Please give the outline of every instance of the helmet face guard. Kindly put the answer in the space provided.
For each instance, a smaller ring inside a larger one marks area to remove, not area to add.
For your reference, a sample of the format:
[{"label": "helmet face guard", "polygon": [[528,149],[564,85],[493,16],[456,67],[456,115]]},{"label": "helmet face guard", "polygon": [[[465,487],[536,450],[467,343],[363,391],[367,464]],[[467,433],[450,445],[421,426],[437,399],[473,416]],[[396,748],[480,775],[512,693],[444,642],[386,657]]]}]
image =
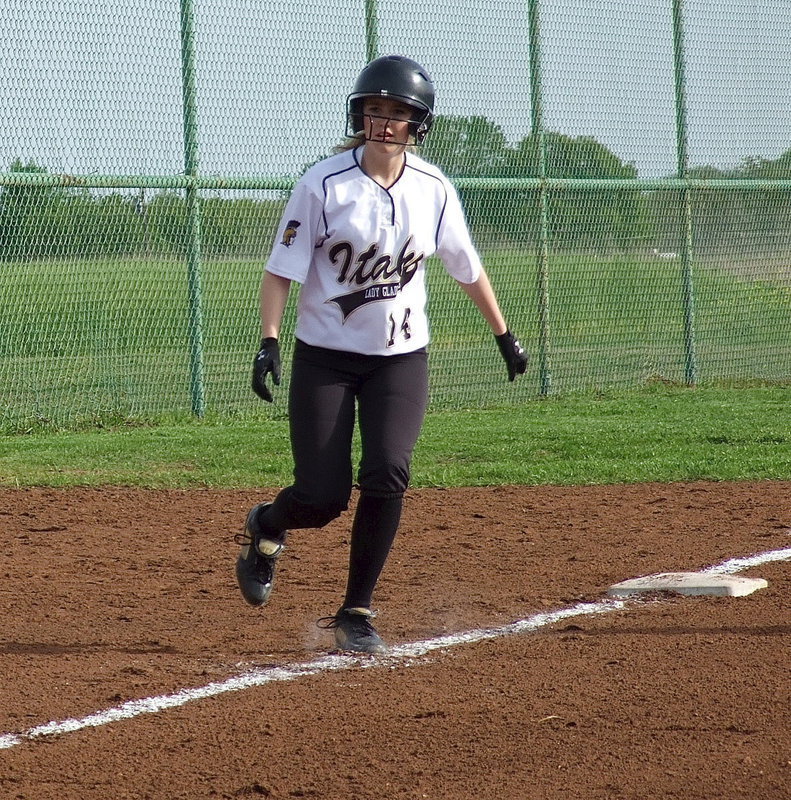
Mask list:
[{"label": "helmet face guard", "polygon": [[378,97],[392,99],[402,103],[413,109],[409,124],[409,133],[412,140],[403,144],[422,144],[433,123],[434,95],[433,82],[425,69],[415,61],[401,56],[384,56],[371,62],[362,70],[355,83],[352,91],[347,98],[347,119],[346,136],[356,136],[362,132],[366,138],[363,108],[365,97]]}]

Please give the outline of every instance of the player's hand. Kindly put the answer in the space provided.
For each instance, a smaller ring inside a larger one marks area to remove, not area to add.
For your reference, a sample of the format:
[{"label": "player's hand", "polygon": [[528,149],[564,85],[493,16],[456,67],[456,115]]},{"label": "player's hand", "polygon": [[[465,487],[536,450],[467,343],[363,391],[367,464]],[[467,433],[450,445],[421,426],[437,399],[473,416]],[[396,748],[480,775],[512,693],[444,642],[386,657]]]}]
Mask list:
[{"label": "player's hand", "polygon": [[260,348],[254,359],[252,377],[252,389],[261,399],[271,403],[273,399],[272,393],[266,384],[266,376],[271,373],[273,385],[280,385],[281,369],[281,364],[279,347],[277,338],[268,337],[261,340]]},{"label": "player's hand", "polygon": [[508,370],[509,381],[513,382],[517,374],[524,374],[528,363],[528,357],[524,349],[511,331],[507,330],[505,333],[494,337],[495,338]]}]

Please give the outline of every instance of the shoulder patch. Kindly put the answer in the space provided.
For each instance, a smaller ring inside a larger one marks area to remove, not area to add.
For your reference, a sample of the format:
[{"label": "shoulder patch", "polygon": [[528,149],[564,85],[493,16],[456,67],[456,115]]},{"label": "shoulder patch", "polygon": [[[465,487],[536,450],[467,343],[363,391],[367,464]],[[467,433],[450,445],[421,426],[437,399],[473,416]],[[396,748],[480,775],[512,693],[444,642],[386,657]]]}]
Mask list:
[{"label": "shoulder patch", "polygon": [[286,226],[281,240],[281,244],[289,248],[293,243],[297,235],[297,230],[301,224],[298,220],[289,220]]}]

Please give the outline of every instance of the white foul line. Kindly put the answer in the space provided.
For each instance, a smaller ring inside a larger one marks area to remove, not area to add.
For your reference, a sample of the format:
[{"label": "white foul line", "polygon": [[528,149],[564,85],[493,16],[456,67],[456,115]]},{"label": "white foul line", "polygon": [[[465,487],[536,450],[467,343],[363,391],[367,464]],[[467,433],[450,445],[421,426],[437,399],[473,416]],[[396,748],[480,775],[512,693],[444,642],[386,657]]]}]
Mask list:
[{"label": "white foul line", "polygon": [[720,564],[708,568],[702,572],[713,575],[720,574],[732,574],[754,566],[775,561],[788,560],[791,556],[791,549],[782,549],[758,554],[748,557],[730,559]]},{"label": "white foul line", "polygon": [[[288,681],[321,673],[342,671],[358,667],[364,668],[416,658],[432,651],[536,630],[568,618],[605,613],[625,608],[628,603],[623,600],[609,599],[594,603],[582,603],[552,612],[540,613],[501,627],[475,630],[392,647],[385,656],[372,658],[338,654],[330,655],[307,662],[279,667],[252,670],[219,682],[213,682],[201,687],[180,690],[176,693],[128,701],[118,706],[94,713],[82,718],[53,721],[21,732],[0,735],[0,750],[9,749],[30,740],[67,733],[133,718],[142,714],[158,712],[222,694],[276,682]],[[710,574],[731,574],[747,568],[770,562],[791,559],[791,547],[757,554],[746,558],[734,558],[704,570]]]}]

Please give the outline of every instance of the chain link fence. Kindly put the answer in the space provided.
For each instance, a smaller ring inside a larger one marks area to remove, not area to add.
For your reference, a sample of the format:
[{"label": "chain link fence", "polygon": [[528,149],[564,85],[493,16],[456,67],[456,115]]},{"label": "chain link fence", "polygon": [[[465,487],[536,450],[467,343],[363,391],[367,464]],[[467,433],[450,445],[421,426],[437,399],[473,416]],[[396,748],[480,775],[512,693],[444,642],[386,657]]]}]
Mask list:
[{"label": "chain link fence", "polygon": [[[435,1],[418,7],[402,0],[330,0],[320,6],[305,0],[0,0],[0,365],[0,424],[4,430],[152,420],[171,414],[284,415],[287,377],[274,407],[264,407],[249,390],[250,365],[258,340],[258,284],[289,189],[306,166],[329,154],[344,134],[345,97],[361,67],[376,54],[401,53],[424,63],[437,84],[437,119],[421,155],[443,168],[459,189],[473,233],[509,321],[532,357],[526,378],[510,385],[487,327],[438,263],[429,265],[433,409],[517,404],[550,393],[636,387],[656,381],[692,385],[791,380],[791,31],[788,8],[781,0],[639,0],[582,4],[566,0]],[[292,296],[283,330],[286,360],[294,321]]]}]

